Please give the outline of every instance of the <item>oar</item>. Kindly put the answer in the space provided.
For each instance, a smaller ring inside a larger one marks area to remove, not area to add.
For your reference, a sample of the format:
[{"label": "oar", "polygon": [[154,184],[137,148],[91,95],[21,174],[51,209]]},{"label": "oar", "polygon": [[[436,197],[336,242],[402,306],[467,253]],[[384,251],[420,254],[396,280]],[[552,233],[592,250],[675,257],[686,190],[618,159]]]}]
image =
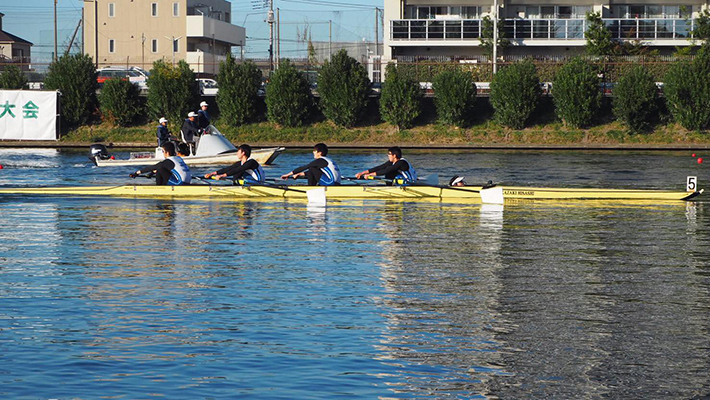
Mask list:
[{"label": "oar", "polygon": [[[409,185],[418,185],[435,186],[439,184],[438,174],[429,175],[423,179],[419,179],[415,182],[406,183]],[[356,184],[359,181],[374,180],[379,181],[390,182],[394,182],[399,179],[388,179],[383,177],[371,176],[362,178],[350,177],[346,177],[340,178],[350,181],[354,181]]]}]

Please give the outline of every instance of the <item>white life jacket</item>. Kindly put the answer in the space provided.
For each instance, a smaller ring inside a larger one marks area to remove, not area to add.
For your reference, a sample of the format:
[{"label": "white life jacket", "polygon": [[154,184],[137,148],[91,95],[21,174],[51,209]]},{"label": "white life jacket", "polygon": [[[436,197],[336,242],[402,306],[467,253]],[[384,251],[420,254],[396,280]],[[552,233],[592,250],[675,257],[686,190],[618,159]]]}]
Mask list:
[{"label": "white life jacket", "polygon": [[319,185],[324,186],[328,186],[341,183],[341,174],[339,168],[330,158],[326,157],[320,157],[323,159],[329,164],[325,167],[320,169],[323,173],[319,181]]},{"label": "white life jacket", "polygon": [[169,185],[174,185],[189,184],[191,180],[191,172],[189,168],[181,157],[177,156],[171,156],[167,158],[172,161],[175,165],[172,171],[171,170],[172,175],[168,182]]}]

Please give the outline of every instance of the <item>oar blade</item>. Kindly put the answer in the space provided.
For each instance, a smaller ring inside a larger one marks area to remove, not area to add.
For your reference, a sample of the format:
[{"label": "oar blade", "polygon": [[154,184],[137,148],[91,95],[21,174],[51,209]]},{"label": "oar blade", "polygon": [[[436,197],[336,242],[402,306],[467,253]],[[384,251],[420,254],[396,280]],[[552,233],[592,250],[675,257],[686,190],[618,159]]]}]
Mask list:
[{"label": "oar blade", "polygon": [[504,204],[504,199],[502,187],[496,186],[491,188],[483,189],[480,192],[481,199],[483,203],[492,204]]},{"label": "oar blade", "polygon": [[309,205],[320,206],[326,206],[326,196],[324,187],[319,187],[321,188],[311,189],[306,191],[307,196]]}]

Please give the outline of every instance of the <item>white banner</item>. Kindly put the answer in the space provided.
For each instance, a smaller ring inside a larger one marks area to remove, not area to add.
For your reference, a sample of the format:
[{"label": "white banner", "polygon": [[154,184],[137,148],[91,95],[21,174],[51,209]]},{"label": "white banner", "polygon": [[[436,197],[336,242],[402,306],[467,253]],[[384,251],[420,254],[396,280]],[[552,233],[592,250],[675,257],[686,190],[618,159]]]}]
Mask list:
[{"label": "white banner", "polygon": [[57,103],[58,93],[53,91],[5,90],[0,90],[0,140],[10,139],[15,140],[57,140]]}]

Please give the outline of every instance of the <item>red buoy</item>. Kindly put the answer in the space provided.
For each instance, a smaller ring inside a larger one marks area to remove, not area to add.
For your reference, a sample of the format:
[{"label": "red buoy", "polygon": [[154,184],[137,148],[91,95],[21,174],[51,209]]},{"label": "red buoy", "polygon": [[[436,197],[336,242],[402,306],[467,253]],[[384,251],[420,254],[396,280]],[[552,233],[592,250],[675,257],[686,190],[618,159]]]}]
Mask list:
[{"label": "red buoy", "polygon": [[698,164],[702,164],[703,160],[703,158],[699,157],[697,160]]},{"label": "red buoy", "polygon": [[2,164],[0,164],[0,169],[3,169],[4,168]]},{"label": "red buoy", "polygon": [[696,155],[695,152],[694,154],[693,152],[692,157],[694,157],[695,159]]}]

